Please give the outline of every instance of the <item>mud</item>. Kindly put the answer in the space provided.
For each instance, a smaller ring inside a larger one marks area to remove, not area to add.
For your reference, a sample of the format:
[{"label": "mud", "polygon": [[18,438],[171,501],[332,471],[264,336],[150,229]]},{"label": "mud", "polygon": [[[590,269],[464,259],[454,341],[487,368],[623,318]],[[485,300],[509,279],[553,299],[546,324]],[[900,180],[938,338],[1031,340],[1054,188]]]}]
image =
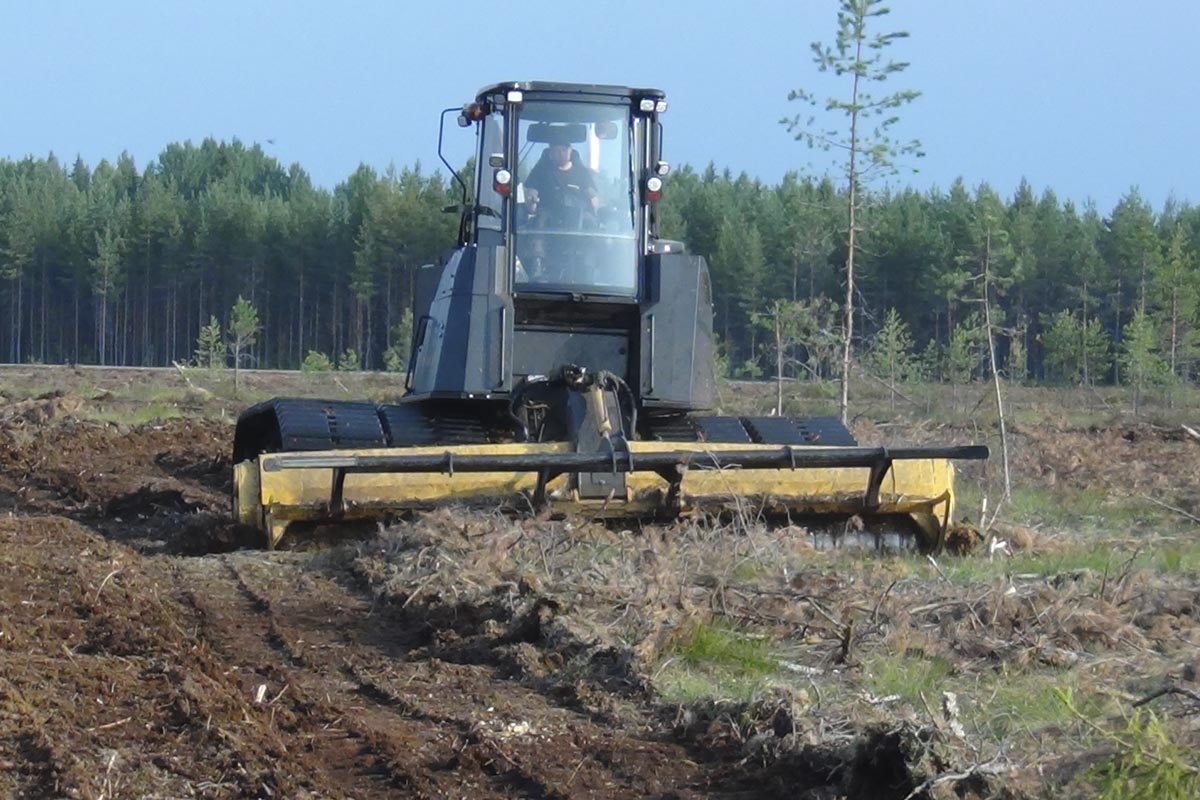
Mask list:
[{"label": "mud", "polygon": [[[859,654],[876,645],[983,670],[1142,651],[1175,666],[1200,640],[1200,600],[1192,586],[1140,586],[1114,575],[1096,602],[1087,582],[985,587],[967,597],[871,573],[844,576],[816,566],[764,589],[710,576],[711,531],[676,528],[627,531],[445,511],[315,549],[267,553],[243,548],[253,537],[228,521],[230,423],[196,418],[140,425],[90,421],[78,413],[90,401],[58,393],[0,415],[0,796],[34,798],[714,797],[931,797],[929,779],[962,767],[938,725],[906,715],[865,717],[805,703],[795,691],[737,704],[666,704],[655,691],[653,668],[688,626],[720,616],[781,632],[795,642],[795,669],[815,674],[855,670]],[[1102,480],[1104,469],[1042,445],[1037,457],[1061,479]],[[995,776],[973,775],[939,787],[963,796],[1018,796]],[[795,552],[804,548],[787,530],[745,541],[746,552]],[[1119,432],[1088,433],[1108,446],[1138,445]],[[1154,488],[1155,471],[1147,464],[1121,473]],[[860,626],[839,625],[865,604]]]}]

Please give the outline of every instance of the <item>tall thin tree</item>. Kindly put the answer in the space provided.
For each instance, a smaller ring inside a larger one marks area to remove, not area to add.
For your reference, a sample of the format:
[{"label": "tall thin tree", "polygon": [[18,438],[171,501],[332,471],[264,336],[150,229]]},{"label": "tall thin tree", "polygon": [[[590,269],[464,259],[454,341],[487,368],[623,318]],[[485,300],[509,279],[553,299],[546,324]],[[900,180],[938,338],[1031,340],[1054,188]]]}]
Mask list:
[{"label": "tall thin tree", "polygon": [[228,328],[229,340],[229,350],[233,357],[235,395],[239,388],[239,376],[240,364],[247,352],[255,343],[262,328],[257,310],[250,302],[239,295],[230,312]]},{"label": "tall thin tree", "polygon": [[[815,113],[805,118],[800,114],[780,120],[796,138],[814,148],[837,152],[847,187],[847,245],[840,402],[840,413],[843,423],[848,422],[849,382],[853,350],[855,298],[855,260],[862,187],[877,175],[895,173],[899,157],[923,155],[918,140],[903,142],[893,139],[891,130],[898,121],[897,111],[918,97],[920,92],[904,90],[876,96],[869,88],[906,69],[909,63],[890,59],[886,51],[897,40],[909,36],[905,31],[874,33],[877,19],[891,12],[880,0],[840,0],[837,32],[833,45],[812,42],[813,60],[820,72],[831,73],[847,82],[846,95],[832,95],[821,101],[813,92],[802,89],[791,90],[787,99],[807,104]],[[831,120],[827,123],[818,122],[816,112]]]}]

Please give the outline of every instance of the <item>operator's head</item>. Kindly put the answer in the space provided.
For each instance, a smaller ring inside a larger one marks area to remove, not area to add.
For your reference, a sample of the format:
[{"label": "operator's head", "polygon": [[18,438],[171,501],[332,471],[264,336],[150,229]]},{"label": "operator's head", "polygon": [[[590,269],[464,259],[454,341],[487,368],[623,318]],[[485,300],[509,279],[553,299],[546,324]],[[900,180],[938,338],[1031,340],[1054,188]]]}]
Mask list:
[{"label": "operator's head", "polygon": [[567,167],[571,160],[572,145],[566,141],[558,141],[550,144],[547,150],[548,156],[553,164],[561,169]]}]

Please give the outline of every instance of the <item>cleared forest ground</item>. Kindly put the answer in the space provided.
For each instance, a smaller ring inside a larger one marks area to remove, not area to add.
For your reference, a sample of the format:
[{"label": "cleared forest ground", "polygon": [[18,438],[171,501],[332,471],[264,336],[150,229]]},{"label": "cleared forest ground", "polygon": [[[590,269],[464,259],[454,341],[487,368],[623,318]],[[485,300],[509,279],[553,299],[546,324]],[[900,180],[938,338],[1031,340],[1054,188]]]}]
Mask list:
[{"label": "cleared forest ground", "polygon": [[[249,398],[288,393],[383,398],[392,379],[383,375],[250,373],[237,401],[224,374],[13,367],[0,369],[0,790],[5,797],[884,797],[1088,797],[1141,780],[1194,788],[1200,729],[1200,447],[1175,421],[1077,420],[1084,398],[1065,416],[1018,405],[1011,446],[1017,490],[997,529],[1008,550],[924,559],[814,551],[800,529],[687,523],[620,531],[578,520],[522,520],[450,509],[356,537],[327,536],[320,546],[274,553],[239,549],[246,536],[228,521],[231,419]],[[992,435],[985,424],[947,412],[937,425],[898,415],[855,424],[863,441],[980,441]],[[964,513],[975,520],[994,466],[965,474]],[[738,403],[768,402],[770,386],[740,388]]]}]

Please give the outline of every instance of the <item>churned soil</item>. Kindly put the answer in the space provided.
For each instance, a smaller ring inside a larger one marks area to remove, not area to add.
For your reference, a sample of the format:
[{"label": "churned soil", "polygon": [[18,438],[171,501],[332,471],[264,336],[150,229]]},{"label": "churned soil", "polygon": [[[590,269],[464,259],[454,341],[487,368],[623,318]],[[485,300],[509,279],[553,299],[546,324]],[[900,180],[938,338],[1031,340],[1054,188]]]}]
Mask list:
[{"label": "churned soil", "polygon": [[380,600],[343,557],[311,552],[230,551],[245,540],[227,519],[230,425],[189,419],[132,427],[54,416],[7,426],[0,435],[0,666],[0,795],[18,797],[269,797],[706,796],[741,790],[745,780],[725,761],[688,750],[658,719],[643,689],[617,688],[603,705],[618,712],[599,715],[567,688],[527,680],[484,651],[447,661],[422,648],[435,634],[461,626],[474,611],[421,613]]},{"label": "churned soil", "polygon": [[[84,412],[99,399],[69,389],[0,405],[0,796],[17,798],[734,797],[1018,797],[1029,775],[967,770],[959,781],[935,780],[965,766],[937,741],[953,737],[933,721],[881,712],[862,720],[768,698],[717,711],[664,703],[651,675],[682,629],[717,617],[746,620],[799,640],[796,671],[839,681],[872,646],[943,660],[962,670],[997,671],[1021,663],[1089,658],[1159,658],[1193,681],[1199,664],[1183,663],[1200,641],[1200,596],[1186,583],[1137,588],[1129,575],[1105,576],[1097,599],[1078,588],[1083,578],[959,594],[937,578],[925,583],[873,568],[849,577],[820,568],[785,576],[776,588],[742,587],[685,568],[705,560],[710,541],[667,528],[616,532],[583,523],[578,531],[547,520],[508,521],[464,512],[434,512],[401,525],[312,547],[265,553],[229,517],[232,423],[203,414],[143,424],[98,421]],[[1021,468],[1051,486],[1076,483],[1156,496],[1185,514],[1200,514],[1200,446],[1143,428],[1123,430],[1019,430]],[[750,542],[752,548],[789,547],[779,535]]]},{"label": "churned soil", "polygon": [[[228,521],[231,424],[192,418],[134,426],[76,418],[74,401],[51,396],[5,419],[0,430],[0,797],[32,797],[690,797],[754,794],[779,781],[744,768],[741,756],[678,738],[638,675],[614,662],[611,679],[547,680],[559,655],[538,652],[537,616],[504,614],[486,597],[476,604],[392,602],[373,586],[358,543],[309,552],[236,549],[253,539]],[[478,647],[452,646],[469,629],[476,631]],[[541,664],[535,669],[520,668],[521,658]]]}]

